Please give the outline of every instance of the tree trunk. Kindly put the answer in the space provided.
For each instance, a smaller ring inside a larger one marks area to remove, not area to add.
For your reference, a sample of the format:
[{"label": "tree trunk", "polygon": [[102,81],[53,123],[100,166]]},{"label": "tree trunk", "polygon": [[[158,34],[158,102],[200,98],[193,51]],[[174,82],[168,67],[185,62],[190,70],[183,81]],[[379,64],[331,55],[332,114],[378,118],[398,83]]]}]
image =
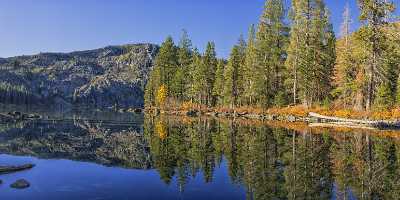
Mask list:
[{"label": "tree trunk", "polygon": [[296,63],[294,69],[294,78],[293,93],[293,102],[296,106],[297,102],[297,54],[296,57]]}]

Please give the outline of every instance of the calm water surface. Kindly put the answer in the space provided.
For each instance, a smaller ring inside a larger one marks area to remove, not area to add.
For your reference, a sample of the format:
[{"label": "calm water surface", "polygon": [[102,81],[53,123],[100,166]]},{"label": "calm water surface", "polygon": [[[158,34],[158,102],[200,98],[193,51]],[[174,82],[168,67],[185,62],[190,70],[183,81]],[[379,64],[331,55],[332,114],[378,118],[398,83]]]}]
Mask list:
[{"label": "calm water surface", "polygon": [[[363,131],[311,129],[301,124],[270,125],[240,121],[162,117],[145,117],[141,115],[97,112],[89,114],[73,113],[62,114],[63,121],[43,121],[0,124],[0,165],[13,165],[33,162],[36,166],[31,170],[10,174],[0,175],[3,183],[0,187],[0,199],[41,199],[45,200],[96,199],[208,199],[341,199],[399,199],[400,195],[400,140],[394,137],[381,136]],[[31,182],[31,188],[20,190],[13,189],[8,186],[21,177]],[[48,115],[53,118],[57,115]]]}]

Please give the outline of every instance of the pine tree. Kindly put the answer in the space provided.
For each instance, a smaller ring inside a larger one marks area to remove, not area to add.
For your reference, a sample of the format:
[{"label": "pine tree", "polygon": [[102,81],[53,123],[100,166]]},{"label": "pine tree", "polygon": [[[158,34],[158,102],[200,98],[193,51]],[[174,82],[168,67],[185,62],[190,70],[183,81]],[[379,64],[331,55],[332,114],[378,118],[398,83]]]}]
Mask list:
[{"label": "pine tree", "polygon": [[334,96],[337,97],[340,102],[345,107],[353,105],[356,98],[356,92],[355,81],[357,73],[357,69],[355,65],[355,61],[352,54],[353,49],[352,44],[353,42],[350,37],[351,31],[350,29],[351,25],[351,21],[350,8],[347,2],[343,14],[343,21],[341,27],[341,32],[340,34],[341,38],[338,42],[336,50],[337,57],[336,61],[335,70],[334,83],[336,87],[334,91]]},{"label": "pine tree", "polygon": [[291,30],[290,44],[288,51],[288,58],[286,64],[291,72],[291,76],[290,81],[293,85],[293,94],[294,102],[297,103],[297,96],[301,95],[305,105],[310,106],[315,102],[320,102],[327,97],[331,89],[330,80],[333,73],[333,66],[335,59],[335,38],[332,26],[329,20],[329,16],[323,0],[297,0],[292,2],[293,6],[292,13],[293,24]]},{"label": "pine tree", "polygon": [[367,28],[365,29],[364,36],[366,38],[365,42],[365,46],[370,55],[368,61],[365,66],[365,68],[367,79],[367,89],[365,101],[365,108],[370,111],[372,103],[374,99],[377,82],[381,82],[385,77],[381,75],[386,73],[380,67],[382,63],[382,53],[385,47],[383,46],[385,39],[385,35],[383,31],[383,25],[387,24],[387,19],[390,13],[394,12],[394,4],[389,2],[385,0],[358,0],[358,4],[360,8],[360,20],[367,24]]},{"label": "pine tree", "polygon": [[192,58],[191,59],[192,53],[192,43],[190,39],[186,30],[183,30],[183,31],[179,44],[178,57],[178,61],[179,65],[183,68],[188,66],[191,64]]},{"label": "pine tree", "polygon": [[253,105],[253,103],[256,98],[256,92],[255,88],[256,78],[255,71],[256,73],[256,60],[255,62],[256,56],[256,44],[255,28],[252,24],[249,30],[245,59],[243,77],[244,75],[244,95],[246,100],[245,100],[248,105]]},{"label": "pine tree", "polygon": [[215,81],[213,89],[213,95],[216,99],[216,103],[218,104],[222,104],[223,103],[224,91],[224,74],[225,64],[224,60],[220,59],[218,61],[217,68],[215,76]]},{"label": "pine tree", "polygon": [[378,87],[376,97],[374,100],[375,101],[374,104],[375,109],[380,110],[385,110],[391,107],[393,104],[392,92],[390,88],[390,85],[386,83],[383,83]]},{"label": "pine tree", "polygon": [[155,105],[155,95],[154,90],[155,92],[154,81],[154,71],[155,73],[154,69],[150,74],[149,80],[147,82],[145,87],[144,100],[145,106],[151,106]]},{"label": "pine tree", "polygon": [[171,88],[174,89],[173,84],[174,78],[176,78],[176,73],[178,69],[177,50],[176,46],[174,44],[172,37],[169,36],[163,43],[160,48],[159,52],[155,59],[154,69],[150,74],[150,76],[145,87],[145,105],[161,105],[157,101],[157,97],[159,89],[160,89],[162,85],[165,89],[167,97],[171,95],[176,95],[177,92],[174,90],[170,91]]},{"label": "pine tree", "polygon": [[237,46],[238,50],[238,58],[239,62],[237,72],[238,70],[237,79],[237,105],[243,105],[243,104],[245,101],[245,86],[246,88],[245,81],[245,67],[246,57],[247,45],[243,35],[240,35]]},{"label": "pine tree", "polygon": [[202,68],[201,73],[203,73],[204,80],[201,81],[206,81],[202,84],[206,87],[204,89],[205,95],[204,100],[206,105],[211,106],[213,105],[215,100],[213,96],[212,97],[212,92],[215,79],[215,75],[217,63],[216,53],[215,49],[215,45],[214,42],[208,42],[207,45],[205,52],[202,59]]},{"label": "pine tree", "polygon": [[179,99],[177,100],[183,101],[181,100],[187,99],[188,92],[190,84],[190,80],[192,80],[190,76],[190,67],[192,60],[192,45],[187,33],[184,29],[179,43],[179,45],[177,58],[178,60],[178,68],[173,79],[171,91],[172,89],[175,93],[175,97]]},{"label": "pine tree", "polygon": [[242,64],[242,59],[239,45],[235,45],[232,50],[231,55],[230,53],[230,58],[224,72],[224,93],[225,101],[226,105],[230,105],[231,109],[237,105],[239,96],[239,71]]},{"label": "pine tree", "polygon": [[[169,36],[163,43],[160,48],[160,50],[155,60],[155,64],[154,68],[159,71],[159,81],[160,85],[165,84],[165,87],[170,88],[176,71],[178,67],[177,53],[177,49],[175,45],[174,44],[172,37]],[[175,93],[175,90],[170,92]]]},{"label": "pine tree", "polygon": [[397,106],[400,106],[400,77],[398,77],[397,82],[396,94],[395,99],[396,97],[396,102]]},{"label": "pine tree", "polygon": [[335,48],[336,40],[332,25],[329,20],[329,13],[327,9],[323,0],[315,0],[315,9],[313,13],[312,30],[311,28],[312,34],[311,47],[313,48],[313,52],[312,56],[313,60],[313,71],[308,73],[312,73],[313,85],[311,86],[312,94],[311,104],[315,101],[320,103],[327,98],[329,98],[330,93],[332,89],[331,80],[333,76],[333,68],[335,63],[336,57],[336,53]]},{"label": "pine tree", "polygon": [[348,47],[350,42],[349,38],[351,31],[351,23],[352,25],[351,15],[350,6],[348,2],[347,2],[345,6],[344,11],[342,17],[343,15],[343,21],[341,25],[341,29],[340,36],[345,40],[345,44],[347,48]]},{"label": "pine tree", "polygon": [[[397,88],[399,87],[398,76],[399,78],[400,66],[400,24],[397,24],[393,23],[389,25],[385,31],[387,35],[386,45],[387,45],[385,50],[383,54],[383,64],[384,68],[387,72],[386,76],[388,77],[388,82],[390,86],[393,96],[394,100],[396,97]],[[398,36],[395,35],[398,34]]]},{"label": "pine tree", "polygon": [[155,67],[151,72],[148,80],[145,87],[145,94],[144,96],[145,100],[145,105],[148,106],[155,106],[156,104],[156,97],[158,88],[161,86],[161,68],[157,67]]},{"label": "pine tree", "polygon": [[271,96],[273,101],[274,94],[282,88],[283,84],[283,77],[285,50],[285,46],[287,39],[287,29],[284,22],[285,18],[285,12],[283,0],[267,0],[265,4],[265,8],[262,16],[261,17],[256,36],[256,51],[257,53],[255,58],[257,66],[255,72],[256,75],[255,88],[259,104],[266,106],[270,105],[272,103]]},{"label": "pine tree", "polygon": [[206,85],[207,81],[206,76],[206,70],[207,70],[204,66],[204,65],[201,54],[199,53],[197,49],[195,49],[193,55],[193,61],[191,67],[191,72],[193,79],[193,81],[191,85],[191,97],[192,101],[194,100],[198,103],[205,104],[205,99],[207,94]]},{"label": "pine tree", "polygon": [[302,30],[304,30],[300,28],[304,25],[304,20],[302,17],[300,6],[300,0],[293,0],[290,15],[292,21],[292,25],[290,31],[290,36],[289,45],[287,50],[288,56],[285,64],[289,72],[289,76],[286,81],[286,85],[292,85],[292,90],[293,104],[297,104],[298,102],[299,74],[299,67],[301,52],[301,48],[305,45],[303,40],[301,40]]},{"label": "pine tree", "polygon": [[173,97],[180,101],[184,100],[184,96],[186,92],[187,80],[188,82],[186,75],[185,77],[186,71],[186,69],[181,67],[178,67],[176,70],[172,80],[171,87],[171,91],[173,91]]}]

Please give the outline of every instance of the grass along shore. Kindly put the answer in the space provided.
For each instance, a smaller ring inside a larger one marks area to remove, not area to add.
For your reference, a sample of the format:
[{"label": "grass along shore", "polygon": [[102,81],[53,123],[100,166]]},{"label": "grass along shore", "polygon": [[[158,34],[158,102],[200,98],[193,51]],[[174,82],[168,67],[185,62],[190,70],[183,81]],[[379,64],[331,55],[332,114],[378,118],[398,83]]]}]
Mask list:
[{"label": "grass along shore", "polygon": [[363,128],[394,129],[400,129],[400,108],[396,108],[378,111],[358,111],[350,109],[343,109],[328,107],[317,106],[310,108],[301,105],[282,107],[277,107],[266,109],[259,107],[239,107],[235,108],[221,107],[209,107],[202,105],[185,102],[181,104],[170,104],[159,107],[146,107],[145,109],[147,113],[158,114],[163,114],[183,116],[193,117],[202,116],[209,116],[221,118],[238,118],[262,120],[284,121],[291,122],[306,122],[313,126],[330,126]]}]

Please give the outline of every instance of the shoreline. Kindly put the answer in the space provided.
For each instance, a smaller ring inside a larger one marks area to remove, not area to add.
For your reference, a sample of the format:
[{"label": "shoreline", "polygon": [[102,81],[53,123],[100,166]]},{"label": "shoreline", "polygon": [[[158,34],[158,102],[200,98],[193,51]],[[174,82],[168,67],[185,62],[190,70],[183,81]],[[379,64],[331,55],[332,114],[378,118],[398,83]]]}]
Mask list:
[{"label": "shoreline", "polygon": [[224,112],[218,111],[214,109],[206,112],[199,109],[178,110],[174,109],[169,110],[156,108],[145,108],[143,113],[149,113],[155,115],[164,114],[169,115],[190,117],[194,118],[196,117],[207,116],[215,118],[239,119],[243,119],[265,121],[271,121],[288,122],[292,123],[297,122],[307,123],[311,127],[336,127],[351,128],[377,130],[400,130],[400,120],[393,120],[377,119],[379,120],[363,119],[347,118],[321,115],[321,114],[313,112],[308,112],[307,116],[301,116],[293,114],[267,113],[269,112],[261,114],[257,113],[243,112],[232,111],[228,112]]}]

